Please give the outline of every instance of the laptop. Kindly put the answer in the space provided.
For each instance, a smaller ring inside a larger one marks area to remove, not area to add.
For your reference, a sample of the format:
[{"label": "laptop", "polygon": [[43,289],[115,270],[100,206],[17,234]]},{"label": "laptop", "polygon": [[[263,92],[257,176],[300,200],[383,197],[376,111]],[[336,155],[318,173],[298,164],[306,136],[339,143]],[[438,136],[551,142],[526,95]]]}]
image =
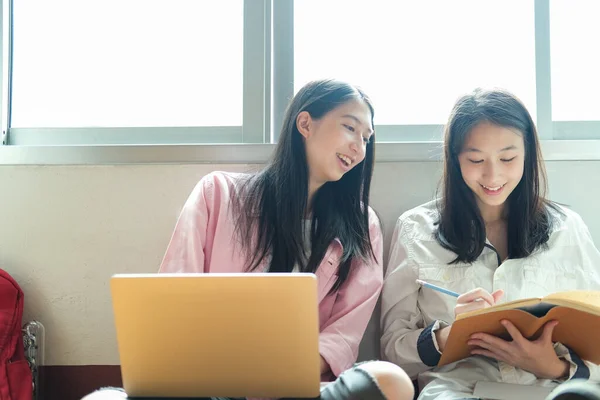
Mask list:
[{"label": "laptop", "polygon": [[314,274],[294,273],[258,273],[216,274],[119,274],[112,277],[110,282],[122,377],[124,388],[130,397],[318,397],[320,390],[320,359],[318,347],[319,326],[316,278]]}]

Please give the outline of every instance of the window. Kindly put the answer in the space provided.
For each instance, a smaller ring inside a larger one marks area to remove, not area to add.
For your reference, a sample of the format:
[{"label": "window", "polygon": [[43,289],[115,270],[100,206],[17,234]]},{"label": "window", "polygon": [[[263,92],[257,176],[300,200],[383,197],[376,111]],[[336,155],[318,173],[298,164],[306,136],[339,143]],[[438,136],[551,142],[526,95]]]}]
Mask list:
[{"label": "window", "polygon": [[598,100],[600,91],[600,26],[597,22],[600,12],[600,2],[596,0],[553,0],[550,2],[551,52],[552,88],[552,115],[554,121],[600,121],[600,100]]},{"label": "window", "polygon": [[[19,0],[13,2],[13,49],[11,126],[30,136],[58,134],[57,130],[36,130],[27,128],[95,128],[154,127],[187,128],[171,131],[146,130],[149,136],[154,132],[164,135],[180,136],[186,132],[193,133],[188,127],[217,127],[216,132],[241,132],[243,113],[243,0],[212,2],[189,0],[176,0],[169,3],[139,0],[52,0]],[[145,133],[121,130],[119,134],[136,134],[142,141]]]},{"label": "window", "polygon": [[193,0],[178,0],[168,3],[153,1],[95,0],[91,1],[66,0],[19,0],[14,2],[14,34],[12,127],[79,127],[242,126],[242,54],[243,4],[241,0],[222,2],[201,2]]},{"label": "window", "polygon": [[154,0],[0,0],[3,10],[2,123],[7,145],[228,144],[261,144],[275,142],[287,102],[299,88],[309,80],[333,76],[361,86],[375,102],[378,141],[439,141],[452,105],[459,96],[478,87],[503,87],[519,95],[533,115],[543,139],[600,139],[600,108],[596,93],[600,92],[600,54],[597,49],[600,31],[595,21],[600,13],[598,0],[397,0],[234,0],[218,1],[174,0],[167,3]]},{"label": "window", "polygon": [[444,124],[456,99],[462,94],[470,92],[477,87],[503,87],[512,91],[522,99],[534,116],[536,111],[535,82],[531,77],[535,75],[534,10],[533,1],[515,0],[506,1],[454,0],[394,1],[302,0],[294,3],[294,86],[295,92],[308,81],[324,76],[335,77],[359,84],[372,99],[376,107],[376,123],[383,125],[405,125]]}]

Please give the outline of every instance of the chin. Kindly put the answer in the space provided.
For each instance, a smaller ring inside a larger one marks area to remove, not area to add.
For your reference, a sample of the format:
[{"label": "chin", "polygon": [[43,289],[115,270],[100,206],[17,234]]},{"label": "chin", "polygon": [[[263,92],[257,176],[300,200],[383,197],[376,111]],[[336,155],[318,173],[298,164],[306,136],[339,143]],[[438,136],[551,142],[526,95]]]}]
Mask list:
[{"label": "chin", "polygon": [[504,205],[507,201],[508,200],[508,196],[504,196],[504,195],[498,198],[492,198],[484,193],[478,196],[480,201],[485,204],[492,207],[496,207]]},{"label": "chin", "polygon": [[488,205],[488,206],[497,207],[501,206],[505,204],[507,199],[502,199],[504,200],[490,201],[484,201],[484,203]]},{"label": "chin", "polygon": [[332,182],[339,181],[344,175],[344,173],[340,173],[336,174],[337,173],[333,173],[328,176],[327,177],[327,181]]}]

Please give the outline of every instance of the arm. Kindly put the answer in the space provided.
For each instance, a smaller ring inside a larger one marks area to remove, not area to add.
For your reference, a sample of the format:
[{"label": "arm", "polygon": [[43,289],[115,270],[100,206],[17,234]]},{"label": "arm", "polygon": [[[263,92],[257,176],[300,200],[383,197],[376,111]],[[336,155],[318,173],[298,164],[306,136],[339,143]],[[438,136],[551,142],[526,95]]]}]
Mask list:
[{"label": "arm", "polygon": [[580,379],[588,379],[594,382],[600,382],[600,365],[594,364],[591,362],[583,360],[573,351],[561,343],[555,343],[555,349],[556,353],[560,359],[566,361],[568,364],[567,372],[561,380]]},{"label": "arm", "polygon": [[[563,344],[552,342],[552,331],[558,322],[551,321],[545,325],[542,336],[535,340],[524,339],[519,331],[509,322],[504,323],[506,328],[512,337],[512,341],[505,341],[488,334],[482,334],[487,349],[483,348],[477,349],[477,354],[486,355],[503,361],[531,372],[540,378],[552,379],[556,381],[563,381],[571,379],[589,379],[596,382],[600,382],[600,366],[582,359],[573,351]],[[592,290],[600,290],[600,280],[599,276],[600,254],[594,245],[587,227],[578,215],[569,210],[564,210],[567,215],[565,229],[560,230],[554,235],[550,244],[552,250],[578,274],[584,279],[579,278],[576,285],[571,284],[569,289]],[[480,341],[476,341],[473,345],[479,345]]]},{"label": "arm", "polygon": [[584,361],[572,350],[560,343],[552,343],[553,330],[559,322],[551,321],[546,323],[539,338],[532,340],[523,337],[520,331],[509,321],[501,321],[513,340],[505,340],[490,334],[478,333],[472,335],[468,343],[474,347],[470,354],[483,355],[501,361],[529,372],[542,379],[551,379],[559,382],[571,379],[590,379],[598,382],[600,377],[600,367],[590,362]]},{"label": "arm", "polygon": [[381,229],[376,214],[369,209],[371,242],[376,259],[367,263],[360,261],[353,262],[351,271],[346,281],[337,293],[331,316],[322,328],[319,338],[319,348],[322,359],[326,364],[326,370],[330,369],[335,376],[339,376],[342,372],[351,367],[357,359],[359,345],[378,299],[381,289],[383,278],[382,266],[383,248]]},{"label": "arm", "polygon": [[446,325],[441,321],[437,321],[433,324],[426,327],[418,305],[418,298],[419,286],[416,282],[418,272],[411,262],[405,228],[401,219],[399,219],[392,238],[389,262],[382,294],[382,316],[381,323],[382,335],[381,340],[382,354],[384,358],[402,367],[411,378],[415,378],[419,373],[430,369],[437,364],[441,355],[436,341],[434,331]]},{"label": "arm", "polygon": [[[574,237],[572,241],[576,243],[576,247],[579,254],[576,258],[581,261],[581,268],[588,272],[590,279],[587,280],[588,287],[582,287],[577,289],[594,290],[600,290],[600,253],[594,244],[592,237],[587,226],[583,220],[579,215],[575,214],[572,220],[568,230]],[[594,382],[600,382],[600,365],[581,359],[576,353],[561,343],[555,343],[555,349],[558,356],[569,363],[568,375],[564,378],[573,379],[588,379]]]},{"label": "arm", "polygon": [[180,214],[159,270],[159,273],[191,273],[204,272],[204,249],[206,238],[208,215],[207,195],[211,195],[214,187],[211,177],[210,175],[200,180],[188,198]]}]

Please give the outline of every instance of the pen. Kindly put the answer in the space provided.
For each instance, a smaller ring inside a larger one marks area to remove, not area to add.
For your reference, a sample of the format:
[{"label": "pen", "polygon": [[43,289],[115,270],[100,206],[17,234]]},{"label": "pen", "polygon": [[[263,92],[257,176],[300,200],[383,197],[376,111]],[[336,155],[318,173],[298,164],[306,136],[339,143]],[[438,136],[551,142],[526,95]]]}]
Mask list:
[{"label": "pen", "polygon": [[441,292],[449,295],[454,297],[458,297],[461,295],[460,294],[441,287],[428,283],[422,280],[417,279],[416,282],[422,286]]}]

